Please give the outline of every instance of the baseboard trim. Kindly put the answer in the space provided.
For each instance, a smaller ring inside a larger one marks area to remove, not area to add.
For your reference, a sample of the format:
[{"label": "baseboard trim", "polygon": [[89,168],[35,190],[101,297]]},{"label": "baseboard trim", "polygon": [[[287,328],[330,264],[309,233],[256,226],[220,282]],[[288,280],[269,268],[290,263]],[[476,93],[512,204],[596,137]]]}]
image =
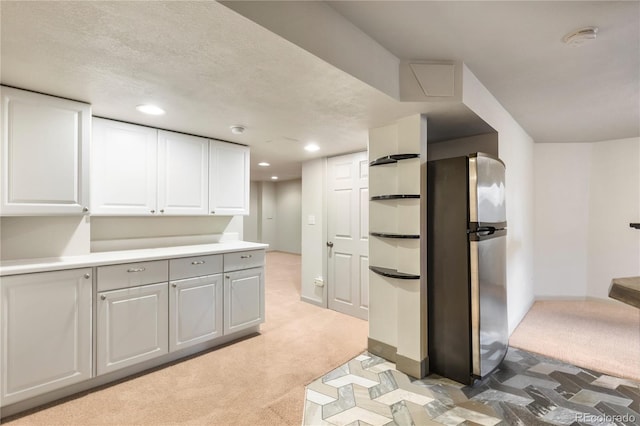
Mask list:
[{"label": "baseboard trim", "polygon": [[537,296],[533,302],[544,301],[589,301],[608,302],[615,303],[616,301],[611,299],[607,297],[581,296]]},{"label": "baseboard trim", "polygon": [[419,361],[403,356],[399,354],[396,354],[396,369],[415,378],[420,379],[426,376],[428,372],[428,358]]},{"label": "baseboard trim", "polygon": [[318,307],[325,308],[325,307],[322,301],[320,300],[310,298],[305,296],[301,296],[300,300],[307,303],[318,306]]},{"label": "baseboard trim", "polygon": [[391,345],[376,340],[369,337],[368,340],[368,351],[374,355],[381,357],[391,362],[396,362],[397,352],[397,348]]}]

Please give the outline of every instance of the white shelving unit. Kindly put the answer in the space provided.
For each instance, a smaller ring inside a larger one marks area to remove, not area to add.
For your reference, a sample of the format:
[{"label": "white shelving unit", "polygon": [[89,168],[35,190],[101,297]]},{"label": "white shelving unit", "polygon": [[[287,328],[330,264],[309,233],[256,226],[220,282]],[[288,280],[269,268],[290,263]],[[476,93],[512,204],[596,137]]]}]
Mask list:
[{"label": "white shelving unit", "polygon": [[422,269],[422,224],[421,169],[426,159],[426,118],[420,114],[400,120],[392,125],[371,130],[369,137],[370,184],[369,225],[370,282],[369,351],[397,363],[399,370],[416,377],[422,377],[426,372],[426,327],[424,305],[424,275]]}]

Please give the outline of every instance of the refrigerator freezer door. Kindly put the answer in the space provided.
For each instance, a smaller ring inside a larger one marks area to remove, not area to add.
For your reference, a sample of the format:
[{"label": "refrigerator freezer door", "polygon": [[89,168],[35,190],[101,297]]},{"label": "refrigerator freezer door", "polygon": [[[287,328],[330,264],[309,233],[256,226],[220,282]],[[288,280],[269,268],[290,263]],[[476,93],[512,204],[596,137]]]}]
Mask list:
[{"label": "refrigerator freezer door", "polygon": [[470,241],[471,309],[472,372],[476,377],[484,377],[496,368],[503,359],[507,351],[508,337],[506,289],[506,236],[481,238],[477,241]]},{"label": "refrigerator freezer door", "polygon": [[498,224],[506,222],[505,195],[505,169],[504,165],[501,161],[485,155],[478,154],[469,158],[469,222]]}]

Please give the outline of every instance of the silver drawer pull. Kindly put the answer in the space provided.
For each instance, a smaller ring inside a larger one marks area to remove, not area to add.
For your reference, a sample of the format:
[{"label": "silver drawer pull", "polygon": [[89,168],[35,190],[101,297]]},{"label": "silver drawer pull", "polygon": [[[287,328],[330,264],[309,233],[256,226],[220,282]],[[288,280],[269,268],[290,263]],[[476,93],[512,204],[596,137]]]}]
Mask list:
[{"label": "silver drawer pull", "polygon": [[245,259],[252,258],[252,255],[241,255],[240,257],[241,259]]},{"label": "silver drawer pull", "polygon": [[198,265],[205,264],[205,261],[192,261],[191,264],[194,265]]},{"label": "silver drawer pull", "polygon": [[134,273],[143,272],[147,269],[145,267],[141,267],[139,268],[133,268],[127,269],[128,274],[129,273]]},{"label": "silver drawer pull", "polygon": [[106,300],[106,296],[104,295],[102,295],[100,296],[101,300]]}]

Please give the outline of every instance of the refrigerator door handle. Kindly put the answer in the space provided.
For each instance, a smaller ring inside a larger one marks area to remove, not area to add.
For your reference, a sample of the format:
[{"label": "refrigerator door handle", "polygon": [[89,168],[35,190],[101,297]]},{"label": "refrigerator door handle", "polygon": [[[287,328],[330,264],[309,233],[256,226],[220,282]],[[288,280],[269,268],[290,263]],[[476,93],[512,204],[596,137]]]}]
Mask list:
[{"label": "refrigerator door handle", "polygon": [[496,228],[492,226],[483,226],[485,227],[480,227],[476,230],[476,234],[477,233],[481,236],[493,235],[496,231]]},{"label": "refrigerator door handle", "polygon": [[468,233],[469,241],[482,241],[490,239],[497,238],[504,236],[508,233],[506,229],[501,229],[493,227],[483,227],[476,230],[469,230]]}]

